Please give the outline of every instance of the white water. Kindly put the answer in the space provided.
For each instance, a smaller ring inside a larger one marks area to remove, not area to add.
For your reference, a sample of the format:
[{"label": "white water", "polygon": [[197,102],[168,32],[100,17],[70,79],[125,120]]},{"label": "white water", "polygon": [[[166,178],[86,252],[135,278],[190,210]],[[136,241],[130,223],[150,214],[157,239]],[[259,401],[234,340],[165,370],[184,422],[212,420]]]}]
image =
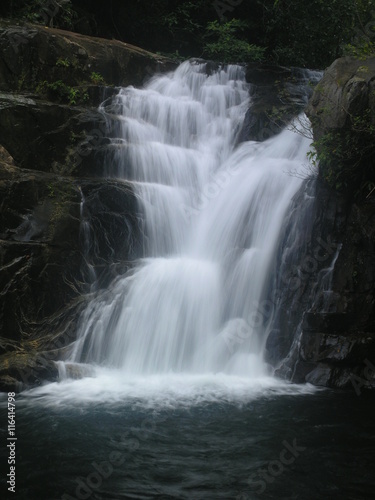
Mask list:
[{"label": "white water", "polygon": [[171,384],[194,386],[200,376],[204,386],[214,373],[233,381],[234,387],[257,379],[261,387],[269,372],[263,360],[263,350],[272,322],[272,311],[260,318],[259,307],[270,285],[281,228],[291,200],[301,184],[301,179],[287,174],[303,170],[310,141],[301,135],[287,130],[262,144],[254,142],[235,144],[249,103],[249,94],[243,68],[233,65],[207,76],[204,65],[185,62],[173,73],[153,79],[145,89],[124,88],[111,106],[102,108],[117,137],[113,142],[117,156],[110,175],[133,181],[145,220],[145,257],[128,276],[121,277],[107,290],[91,302],[81,320],[80,332],[70,361],[91,363],[113,369],[113,381],[123,374],[125,380],[145,378],[147,384],[167,376]]},{"label": "white water", "polygon": [[180,374],[164,374],[144,376],[132,376],[126,375],[120,370],[97,368],[95,378],[85,378],[78,380],[66,380],[33,389],[23,393],[23,401],[31,403],[34,409],[37,405],[57,407],[62,410],[75,408],[80,411],[87,406],[106,404],[106,408],[120,404],[130,405],[134,408],[161,409],[189,408],[196,405],[211,403],[218,403],[222,405],[233,405],[241,407],[250,402],[264,398],[270,398],[287,395],[308,396],[325,389],[315,387],[309,384],[301,385],[289,384],[271,377],[259,377],[253,378],[228,375],[222,373],[193,375],[184,373]]}]

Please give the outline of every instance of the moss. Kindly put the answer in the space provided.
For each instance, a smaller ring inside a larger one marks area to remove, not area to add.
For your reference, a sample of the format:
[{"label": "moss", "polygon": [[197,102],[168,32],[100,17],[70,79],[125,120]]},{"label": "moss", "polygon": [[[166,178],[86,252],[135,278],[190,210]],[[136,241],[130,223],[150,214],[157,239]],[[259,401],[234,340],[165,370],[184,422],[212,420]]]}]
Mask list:
[{"label": "moss", "polygon": [[85,103],[89,100],[89,96],[87,92],[87,87],[79,88],[81,87],[73,87],[64,83],[61,79],[53,82],[49,82],[45,80],[40,82],[39,82],[35,89],[35,92],[43,96],[56,101],[72,105],[76,105]]},{"label": "moss", "polygon": [[367,74],[369,71],[369,67],[367,66],[361,66],[358,68],[358,72],[365,73]]}]

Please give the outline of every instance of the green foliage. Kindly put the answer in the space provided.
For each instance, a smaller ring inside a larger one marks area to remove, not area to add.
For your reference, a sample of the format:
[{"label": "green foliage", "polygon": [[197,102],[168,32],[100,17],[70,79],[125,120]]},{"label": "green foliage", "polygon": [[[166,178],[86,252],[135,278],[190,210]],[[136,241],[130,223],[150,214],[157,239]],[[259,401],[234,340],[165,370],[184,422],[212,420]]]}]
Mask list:
[{"label": "green foliage", "polygon": [[95,85],[104,85],[105,83],[105,81],[103,77],[100,73],[94,72],[92,72],[90,76],[90,78],[91,82]]},{"label": "green foliage", "polygon": [[316,67],[325,67],[342,54],[342,42],[349,42],[353,36],[356,17],[356,4],[360,3],[360,0],[286,0],[282,1],[266,0],[264,4],[264,19],[266,39],[273,59],[280,64]]},{"label": "green foliage", "polygon": [[245,22],[237,19],[232,20],[220,25],[218,21],[209,22],[207,26],[207,38],[213,38],[216,40],[205,44],[204,50],[204,54],[209,58],[223,62],[238,62],[259,61],[263,60],[264,56],[265,48],[251,44],[244,40],[237,37],[237,33],[244,30],[247,26]]},{"label": "green foliage", "polygon": [[37,24],[42,24],[48,26],[58,26],[67,29],[72,29],[78,16],[72,4],[72,0],[19,0],[16,2],[10,2],[10,6],[8,8],[8,15],[28,21]]},{"label": "green foliage", "polygon": [[64,59],[60,57],[57,61],[56,64],[57,67],[63,67],[67,68],[71,65],[69,60],[66,58],[64,58]]},{"label": "green foliage", "polygon": [[48,191],[48,197],[50,198],[54,198],[55,196],[55,192],[53,184],[49,184],[47,185]]},{"label": "green foliage", "polygon": [[80,90],[72,87],[68,87],[68,93],[67,97],[68,97],[69,104],[76,105],[78,102],[80,98]]},{"label": "green foliage", "polygon": [[375,42],[367,41],[357,45],[350,44],[346,44],[343,49],[343,54],[347,56],[351,56],[359,59],[364,60],[371,56],[375,54]]},{"label": "green foliage", "polygon": [[69,103],[71,105],[76,105],[87,100],[88,96],[87,92],[83,91],[80,89],[72,87],[66,84],[62,80],[58,80],[54,82],[44,81],[39,83],[36,88],[36,92],[42,95],[46,95],[61,102]]},{"label": "green foliage", "polygon": [[374,53],[375,35],[375,0],[247,0],[232,2],[225,0],[135,0],[129,3],[122,0],[111,0],[110,5],[103,0],[28,0],[4,1],[0,2],[0,16],[18,18],[50,26],[79,31],[83,29],[85,34],[119,39],[155,52],[175,54],[183,58],[204,56],[210,58],[232,61],[266,60],[283,65],[323,68],[331,64],[336,58],[346,54],[361,58]]},{"label": "green foliage", "polygon": [[[375,11],[371,11],[370,15],[365,7],[366,1],[361,1],[357,0],[357,7],[356,12],[358,24],[355,27],[355,34],[350,42],[343,46],[343,54],[361,59],[365,59],[374,55],[375,53]],[[368,1],[368,6],[374,7],[372,1]]]}]

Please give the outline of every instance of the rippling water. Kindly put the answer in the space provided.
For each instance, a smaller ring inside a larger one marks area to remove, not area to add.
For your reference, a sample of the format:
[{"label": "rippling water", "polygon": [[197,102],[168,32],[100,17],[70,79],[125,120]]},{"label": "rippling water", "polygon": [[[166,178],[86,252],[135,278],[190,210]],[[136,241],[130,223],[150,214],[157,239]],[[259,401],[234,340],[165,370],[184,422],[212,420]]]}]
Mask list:
[{"label": "rippling water", "polygon": [[[17,432],[16,495],[10,494],[9,498],[51,500],[75,498],[108,499],[289,499],[340,499],[356,500],[373,498],[375,483],[375,444],[374,399],[372,394],[357,396],[354,391],[343,393],[317,389],[310,386],[287,385],[269,378],[250,381],[242,377],[174,375],[127,379],[119,377],[113,372],[102,371],[94,378],[53,384],[18,395],[16,404]],[[1,423],[6,421],[5,404],[1,404]],[[1,469],[6,463],[5,450],[2,446]],[[2,443],[7,438],[2,430]]]}]

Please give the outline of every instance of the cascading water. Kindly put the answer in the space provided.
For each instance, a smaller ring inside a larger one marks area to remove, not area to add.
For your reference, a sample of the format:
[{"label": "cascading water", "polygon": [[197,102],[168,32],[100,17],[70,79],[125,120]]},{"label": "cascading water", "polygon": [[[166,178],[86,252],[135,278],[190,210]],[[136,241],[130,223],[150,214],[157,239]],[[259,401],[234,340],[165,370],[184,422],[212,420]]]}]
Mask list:
[{"label": "cascading water", "polygon": [[155,78],[144,89],[124,88],[109,105],[101,107],[117,136],[112,142],[117,152],[109,175],[133,182],[144,219],[145,256],[131,272],[115,281],[111,287],[91,302],[81,320],[81,327],[71,360],[119,368],[128,374],[143,375],[174,373],[204,374],[221,372],[225,374],[256,377],[267,373],[262,353],[272,321],[272,311],[264,321],[257,321],[259,305],[267,292],[274,270],[274,262],[283,221],[293,196],[301,185],[301,179],[287,174],[303,168],[310,141],[288,129],[264,143],[250,142],[237,143],[244,117],[249,105],[249,89],[242,66],[230,65],[209,73],[206,64],[185,62],[173,73]]},{"label": "cascading water", "polygon": [[92,289],[95,289],[95,284],[97,280],[97,276],[93,265],[89,262],[89,258],[91,242],[91,231],[90,224],[86,217],[85,210],[85,197],[80,187],[81,196],[80,211],[80,217],[81,221],[80,228],[80,232],[81,244],[83,251],[82,250],[83,255],[86,274],[86,282],[90,284]]},{"label": "cascading water", "polygon": [[[8,437],[8,449],[17,449],[17,498],[22,499],[213,499],[372,499],[375,486],[371,466],[374,462],[372,399],[351,391],[322,391],[307,384],[289,384],[270,376],[262,357],[268,330],[277,331],[277,318],[283,308],[273,311],[270,297],[279,298],[284,267],[299,261],[299,248],[305,249],[300,227],[311,235],[312,183],[296,197],[310,140],[287,130],[263,143],[239,142],[244,114],[250,103],[242,67],[230,66],[207,75],[205,64],[184,63],[175,73],[156,78],[143,90],[125,89],[103,109],[114,137],[109,147],[118,154],[107,174],[127,181],[116,192],[126,207],[122,213],[135,215],[135,223],[124,229],[124,246],[131,247],[139,215],[127,191],[131,182],[139,201],[139,212],[143,214],[144,254],[131,271],[120,276],[104,291],[103,273],[113,277],[113,267],[122,269],[115,243],[102,228],[111,219],[95,190],[82,197],[82,248],[87,266],[82,270],[94,298],[81,316],[79,336],[69,363],[60,362],[61,380],[16,395],[16,437]],[[341,246],[330,253],[318,278],[330,309],[330,277]],[[10,418],[9,394],[4,393],[0,402],[2,423]],[[121,179],[101,179],[100,186],[120,187]],[[7,450],[0,461],[5,464],[11,455]],[[97,220],[95,215],[104,211],[108,217]],[[289,296],[300,297],[290,285]]]}]

